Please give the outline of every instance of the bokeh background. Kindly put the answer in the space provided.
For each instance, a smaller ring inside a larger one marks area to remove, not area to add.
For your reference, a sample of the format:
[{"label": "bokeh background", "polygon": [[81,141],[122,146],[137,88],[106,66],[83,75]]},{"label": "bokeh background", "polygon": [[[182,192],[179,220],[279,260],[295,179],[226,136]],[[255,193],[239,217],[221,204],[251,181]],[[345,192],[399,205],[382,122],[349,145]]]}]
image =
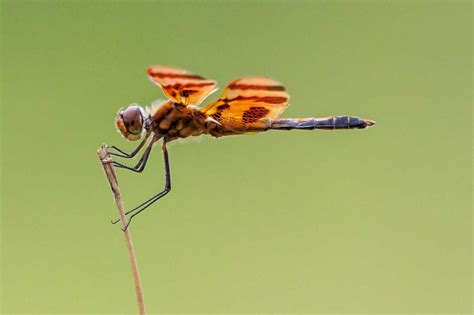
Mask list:
[{"label": "bokeh background", "polygon": [[[152,313],[273,313],[471,313],[471,197],[472,10],[470,1],[183,1],[140,2],[130,1],[11,1],[1,1],[2,69],[1,119],[2,149],[2,313],[134,313],[138,309],[121,231],[108,221],[118,215],[105,177],[96,156],[96,149],[103,142],[131,150],[135,144],[125,142],[113,128],[116,109],[134,102],[147,105],[164,94],[147,80],[145,68],[154,63],[181,67],[218,81],[223,88],[233,78],[246,75],[268,75],[285,83],[293,98],[285,117],[356,115],[378,121],[370,130],[330,132],[270,132],[259,135],[185,141],[170,145],[173,187],[171,194],[134,220],[132,227],[148,310]],[[126,206],[130,208],[163,187],[162,157],[157,149],[143,175],[117,171]]]}]

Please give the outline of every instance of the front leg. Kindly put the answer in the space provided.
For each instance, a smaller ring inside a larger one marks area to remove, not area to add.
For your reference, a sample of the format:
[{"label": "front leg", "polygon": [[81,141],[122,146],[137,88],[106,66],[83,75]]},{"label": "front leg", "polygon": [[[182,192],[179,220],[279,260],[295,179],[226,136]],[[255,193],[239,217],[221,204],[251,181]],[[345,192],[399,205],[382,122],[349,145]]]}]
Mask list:
[{"label": "front leg", "polygon": [[115,146],[111,146],[110,148],[111,148],[119,152],[119,153],[114,152],[110,152],[110,149],[109,151],[110,155],[111,155],[123,158],[133,158],[143,147],[149,138],[152,132],[148,131],[145,136],[143,140],[131,153],[127,153]]},{"label": "front leg", "polygon": [[126,169],[135,172],[139,173],[143,171],[145,167],[149,157],[151,151],[155,142],[161,138],[160,136],[154,136],[153,138],[148,145],[144,153],[137,164],[133,167],[128,166],[114,161],[111,163],[116,167]]}]

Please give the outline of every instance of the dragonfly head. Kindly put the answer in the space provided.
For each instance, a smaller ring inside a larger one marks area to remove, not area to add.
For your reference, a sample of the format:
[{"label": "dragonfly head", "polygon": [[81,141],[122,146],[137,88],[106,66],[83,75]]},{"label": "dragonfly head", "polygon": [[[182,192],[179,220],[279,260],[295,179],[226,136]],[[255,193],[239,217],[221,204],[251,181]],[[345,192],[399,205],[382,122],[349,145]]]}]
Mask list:
[{"label": "dragonfly head", "polygon": [[145,131],[144,125],[145,123],[145,112],[143,108],[135,104],[131,104],[124,110],[121,109],[117,114],[116,122],[116,126],[118,130],[122,135],[122,136],[128,140],[133,141],[139,140],[143,135]]}]

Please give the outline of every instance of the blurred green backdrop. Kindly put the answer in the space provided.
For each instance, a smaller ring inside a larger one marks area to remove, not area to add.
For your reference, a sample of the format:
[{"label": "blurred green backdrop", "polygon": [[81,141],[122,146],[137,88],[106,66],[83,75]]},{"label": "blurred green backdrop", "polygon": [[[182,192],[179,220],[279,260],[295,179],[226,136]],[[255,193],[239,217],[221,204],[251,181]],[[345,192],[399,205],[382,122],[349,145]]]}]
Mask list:
[{"label": "blurred green backdrop", "polygon": [[[136,102],[146,105],[164,95],[147,80],[145,68],[154,63],[181,67],[219,81],[221,88],[237,76],[265,74],[284,82],[293,98],[285,117],[354,115],[377,120],[377,126],[365,131],[331,132],[283,132],[176,143],[170,146],[173,192],[137,218],[132,227],[148,310],[157,313],[248,313],[252,312],[309,313],[422,313],[471,313],[471,140],[472,64],[471,1],[317,1],[309,2],[232,1],[141,2],[123,1],[2,1],[2,99],[2,313],[134,313],[137,309],[127,256],[120,230],[108,222],[118,215],[105,177],[97,160],[96,149],[104,142],[130,149],[135,145],[123,141],[113,126],[117,108]],[[144,175],[117,172],[128,209],[163,187],[162,159],[157,149]]]}]

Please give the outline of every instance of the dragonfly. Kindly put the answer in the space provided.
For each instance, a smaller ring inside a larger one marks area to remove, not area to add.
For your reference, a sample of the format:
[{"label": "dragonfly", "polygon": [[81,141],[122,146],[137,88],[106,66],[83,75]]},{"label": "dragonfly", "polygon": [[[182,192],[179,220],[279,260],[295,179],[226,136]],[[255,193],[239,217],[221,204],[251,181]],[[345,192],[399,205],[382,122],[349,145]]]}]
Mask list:
[{"label": "dragonfly", "polygon": [[[116,146],[111,146],[109,153],[117,157],[129,159],[133,158],[144,148],[142,155],[137,164],[132,167],[115,161],[111,162],[116,167],[140,173],[144,170],[153,147],[161,139],[164,164],[165,185],[162,190],[137,206],[127,211],[128,222],[123,230],[127,229],[133,218],[171,191],[171,176],[167,144],[177,139],[207,135],[217,137],[249,134],[271,130],[326,130],[365,129],[374,125],[375,121],[354,116],[334,116],[322,118],[279,118],[289,105],[290,97],[286,89],[280,82],[264,76],[251,76],[234,80],[225,88],[219,99],[204,106],[198,107],[204,99],[217,90],[217,82],[191,72],[173,67],[156,65],[147,68],[149,79],[161,88],[167,100],[148,108],[135,104],[119,110],[115,121],[116,127],[123,137],[130,141],[141,141],[133,151],[128,153]],[[115,225],[120,219],[111,222]]]}]

